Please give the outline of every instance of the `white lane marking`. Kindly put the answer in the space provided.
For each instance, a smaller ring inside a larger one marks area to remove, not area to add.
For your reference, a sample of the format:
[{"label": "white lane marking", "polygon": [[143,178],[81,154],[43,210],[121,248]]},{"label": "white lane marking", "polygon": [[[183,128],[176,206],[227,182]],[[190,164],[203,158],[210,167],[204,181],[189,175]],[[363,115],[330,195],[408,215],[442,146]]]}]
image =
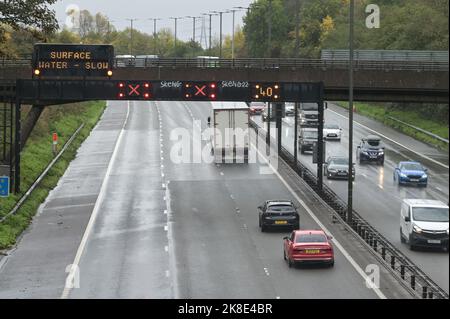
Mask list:
[{"label": "white lane marking", "polygon": [[165,273],[165,275],[167,278],[170,277],[170,273],[169,270],[166,270]]},{"label": "white lane marking", "polygon": [[[340,243],[336,240],[332,233],[323,225],[317,217],[312,211],[306,204],[303,200],[302,201],[290,186],[280,174],[273,166],[272,164],[268,162],[264,155],[258,150],[257,151],[259,154],[273,171],[289,191],[296,199],[305,209],[310,216],[317,224],[322,230],[333,237],[332,241],[339,250],[348,261],[361,276],[364,280],[365,283],[371,282],[370,278],[366,274]],[[374,287],[373,289],[374,291],[380,299],[387,299],[385,295],[381,292],[379,288]],[[252,143],[251,143],[254,148],[256,146]]]},{"label": "white lane marking", "polygon": [[166,250],[164,251],[168,253],[169,251],[169,247],[166,245],[164,249]]},{"label": "white lane marking", "polygon": [[[403,148],[412,152],[420,156],[421,157],[426,159],[447,169],[450,167],[444,164],[425,155],[413,150],[398,142],[388,137],[383,134],[376,131],[356,121],[354,121],[354,123],[384,138],[398,145]],[[334,111],[330,110],[329,111],[343,118],[348,120],[348,118]]]},{"label": "white lane marking", "polygon": [[166,186],[165,183],[162,183],[162,187],[164,190]]},{"label": "white lane marking", "polygon": [[[128,100],[127,107],[127,112],[126,117],[120,132],[117,140],[110,160],[108,166],[105,176],[103,181],[94,207],[87,226],[84,233],[76,254],[75,258],[70,271],[66,279],[66,283],[72,283],[82,255],[84,251],[87,241],[96,219],[100,208],[100,206],[104,199],[108,182],[110,177],[115,160],[117,156],[120,145],[125,131],[125,127],[128,121],[129,116],[130,112],[130,103]],[[68,299],[70,291],[74,288],[69,288],[66,284],[60,299]]]},{"label": "white lane marking", "polygon": [[219,175],[224,176],[224,173],[222,172],[219,173],[221,174]]},{"label": "white lane marking", "polygon": [[163,211],[164,215],[167,215],[167,210],[165,210]]},{"label": "white lane marking", "polygon": [[45,210],[55,210],[62,209],[79,208],[83,207],[94,206],[95,204],[95,202],[92,203],[80,204],[67,205],[59,206],[48,207],[46,206],[42,209]]},{"label": "white lane marking", "polygon": [[168,225],[165,225],[164,227],[164,231],[168,231]]}]

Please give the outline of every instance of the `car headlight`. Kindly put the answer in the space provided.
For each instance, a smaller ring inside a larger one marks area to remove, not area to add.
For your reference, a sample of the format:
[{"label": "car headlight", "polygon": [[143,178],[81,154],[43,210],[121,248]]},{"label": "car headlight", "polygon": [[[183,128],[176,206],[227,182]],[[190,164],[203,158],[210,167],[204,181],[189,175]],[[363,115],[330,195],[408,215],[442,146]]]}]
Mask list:
[{"label": "car headlight", "polygon": [[363,151],[362,154],[367,155],[368,155],[368,152],[367,151]]},{"label": "car headlight", "polygon": [[427,174],[423,174],[421,178],[424,179],[426,179],[428,177]]},{"label": "car headlight", "polygon": [[449,235],[449,229],[447,229],[446,232],[447,235]]},{"label": "car headlight", "polygon": [[380,154],[378,155],[384,155],[384,151],[382,151],[378,153]]},{"label": "car headlight", "polygon": [[400,176],[404,178],[408,177],[407,176],[406,174],[402,173],[400,173]]},{"label": "car headlight", "polygon": [[420,234],[421,232],[422,234],[422,229],[416,225],[413,226],[413,231]]},{"label": "car headlight", "polygon": [[336,172],[336,169],[333,169],[331,168],[327,170],[330,172]]}]

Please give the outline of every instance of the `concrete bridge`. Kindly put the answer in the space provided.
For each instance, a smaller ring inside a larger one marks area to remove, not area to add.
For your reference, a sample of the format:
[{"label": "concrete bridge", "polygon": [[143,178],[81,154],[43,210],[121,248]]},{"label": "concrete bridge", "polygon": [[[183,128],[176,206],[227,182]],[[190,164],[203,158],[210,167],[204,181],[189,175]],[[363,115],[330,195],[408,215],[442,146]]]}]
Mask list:
[{"label": "concrete bridge", "polygon": [[[150,81],[167,80],[202,81],[235,80],[255,82],[323,82],[325,87],[325,99],[331,101],[344,101],[348,99],[348,61],[339,61],[292,59],[225,59],[209,60],[166,58],[162,59],[148,59],[116,60],[112,79],[129,80],[146,80]],[[449,103],[448,95],[449,81],[448,62],[387,61],[355,61],[355,69],[354,73],[355,83],[354,93],[355,101],[388,102]],[[0,61],[0,80],[10,80],[18,78],[31,78],[32,70],[29,60],[17,61],[8,61]]]}]

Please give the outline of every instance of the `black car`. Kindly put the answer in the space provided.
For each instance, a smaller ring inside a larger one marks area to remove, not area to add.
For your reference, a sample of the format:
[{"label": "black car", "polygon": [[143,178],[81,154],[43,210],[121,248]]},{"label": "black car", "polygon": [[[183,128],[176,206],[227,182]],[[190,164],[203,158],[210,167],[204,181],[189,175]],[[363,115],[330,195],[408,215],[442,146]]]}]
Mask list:
[{"label": "black car", "polygon": [[300,228],[300,217],[295,206],[292,201],[284,200],[268,200],[263,205],[258,207],[259,219],[259,226],[262,232],[266,231],[270,227],[281,227],[279,228],[287,227],[295,230]]},{"label": "black car", "polygon": [[298,144],[301,154],[303,154],[307,151],[313,151],[313,147],[314,143],[318,141],[318,132],[317,128],[302,128],[299,133]]},{"label": "black car", "polygon": [[[349,179],[349,162],[348,157],[341,157],[333,156],[328,158],[324,166],[324,175],[329,179]],[[355,169],[352,164],[352,180],[356,179],[355,178]]]},{"label": "black car", "polygon": [[367,162],[376,162],[381,165],[385,164],[384,163],[385,149],[382,145],[381,140],[378,136],[374,135],[370,135],[362,139],[360,144],[357,148],[356,156],[360,164]]}]

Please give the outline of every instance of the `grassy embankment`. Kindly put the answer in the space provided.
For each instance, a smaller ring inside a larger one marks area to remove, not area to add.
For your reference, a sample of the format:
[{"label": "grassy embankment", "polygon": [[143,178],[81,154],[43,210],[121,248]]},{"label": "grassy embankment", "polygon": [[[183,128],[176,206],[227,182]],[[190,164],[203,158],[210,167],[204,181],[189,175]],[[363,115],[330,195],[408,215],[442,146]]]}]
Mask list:
[{"label": "grassy embankment", "polygon": [[[47,107],[35,127],[22,153],[21,170],[21,194],[12,195],[8,198],[0,198],[0,218],[9,212],[20,198],[43,171],[53,158],[52,149],[52,132],[57,132],[59,137],[58,148],[61,148],[82,123],[86,124],[63,155],[55,164],[19,210],[17,214],[8,218],[4,223],[0,224],[0,249],[4,249],[14,245],[18,236],[28,227],[40,204],[44,202],[48,194],[56,185],[70,163],[74,158],[79,147],[90,133],[106,107],[106,102],[90,102],[67,105]],[[23,118],[28,110],[23,109]]]},{"label": "grassy embankment", "polygon": [[[396,110],[390,109],[387,110],[383,105],[363,103],[355,103],[356,111],[357,113],[379,121],[390,127],[392,127],[418,140],[434,146],[446,151],[448,151],[448,144],[445,143],[428,135],[388,118],[389,116],[420,128],[443,138],[448,139],[449,137],[449,129],[448,125],[424,118],[423,115],[413,111]],[[348,109],[348,103],[344,102],[340,102],[336,104]]]}]

